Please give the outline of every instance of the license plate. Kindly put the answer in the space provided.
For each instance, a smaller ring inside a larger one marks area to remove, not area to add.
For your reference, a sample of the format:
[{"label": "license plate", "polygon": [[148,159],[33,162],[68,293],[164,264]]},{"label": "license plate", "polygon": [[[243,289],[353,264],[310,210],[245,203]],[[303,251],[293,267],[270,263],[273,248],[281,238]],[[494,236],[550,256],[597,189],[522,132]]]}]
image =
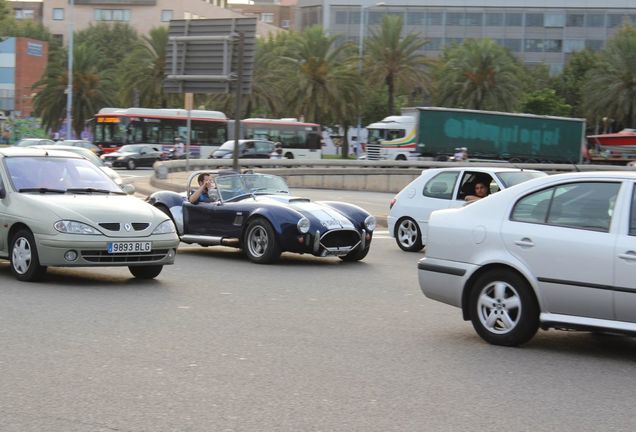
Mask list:
[{"label": "license plate", "polygon": [[125,253],[147,252],[151,252],[151,242],[113,242],[108,244],[108,253],[112,254]]}]

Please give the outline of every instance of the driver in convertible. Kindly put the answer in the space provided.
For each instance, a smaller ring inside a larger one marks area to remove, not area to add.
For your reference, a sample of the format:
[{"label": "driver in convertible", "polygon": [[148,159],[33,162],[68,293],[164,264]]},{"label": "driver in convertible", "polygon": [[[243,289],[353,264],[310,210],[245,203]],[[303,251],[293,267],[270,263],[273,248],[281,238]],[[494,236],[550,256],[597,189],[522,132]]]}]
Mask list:
[{"label": "driver in convertible", "polygon": [[210,174],[206,173],[202,173],[197,177],[197,181],[199,185],[198,189],[191,194],[189,198],[190,203],[195,204],[200,203],[211,202],[216,201],[216,193],[214,179]]}]

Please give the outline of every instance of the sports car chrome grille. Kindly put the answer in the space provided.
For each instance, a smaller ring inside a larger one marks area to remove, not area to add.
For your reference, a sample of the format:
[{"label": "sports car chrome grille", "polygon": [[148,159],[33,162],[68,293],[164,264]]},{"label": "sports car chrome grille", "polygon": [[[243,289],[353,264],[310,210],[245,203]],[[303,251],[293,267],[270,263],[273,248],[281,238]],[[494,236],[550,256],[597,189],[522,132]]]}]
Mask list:
[{"label": "sports car chrome grille", "polygon": [[89,262],[102,263],[142,262],[148,262],[159,261],[165,258],[170,250],[167,249],[159,249],[144,253],[133,253],[111,254],[104,250],[80,250],[82,258]]},{"label": "sports car chrome grille", "polygon": [[332,248],[353,247],[357,245],[360,241],[360,236],[358,232],[353,230],[334,230],[326,233],[322,236],[320,241],[321,245],[325,248]]}]

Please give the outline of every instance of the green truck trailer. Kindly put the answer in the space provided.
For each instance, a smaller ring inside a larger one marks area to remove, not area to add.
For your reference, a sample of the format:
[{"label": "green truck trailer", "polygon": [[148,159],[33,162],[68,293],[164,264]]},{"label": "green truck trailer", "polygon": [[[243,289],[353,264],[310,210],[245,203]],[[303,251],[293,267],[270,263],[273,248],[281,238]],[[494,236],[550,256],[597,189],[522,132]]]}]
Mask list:
[{"label": "green truck trailer", "polygon": [[585,119],[483,111],[429,107],[405,108],[401,114],[415,117],[416,137],[415,153],[422,157],[430,157],[439,160],[452,156],[458,148],[466,147],[470,159],[495,159],[516,162],[581,163],[585,145]]},{"label": "green truck trailer", "polygon": [[512,162],[580,163],[584,152],[585,144],[585,119],[496,112],[434,107],[402,108],[402,116],[393,116],[368,126],[370,140],[367,146],[367,158],[372,159],[391,159],[404,160],[412,158],[430,158],[436,160],[448,160],[458,149],[466,147],[470,159],[506,160]]}]

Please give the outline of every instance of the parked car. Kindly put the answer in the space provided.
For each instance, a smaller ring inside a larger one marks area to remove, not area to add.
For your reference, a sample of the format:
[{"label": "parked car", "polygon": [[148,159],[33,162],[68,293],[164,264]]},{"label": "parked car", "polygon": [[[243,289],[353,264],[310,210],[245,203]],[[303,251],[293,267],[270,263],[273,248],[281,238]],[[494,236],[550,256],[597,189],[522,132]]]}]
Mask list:
[{"label": "parked car", "polygon": [[493,194],[507,187],[535,178],[548,175],[540,171],[501,167],[458,167],[423,170],[421,175],[401,190],[391,201],[387,222],[389,234],[395,239],[398,246],[405,251],[415,252],[421,250],[426,243],[426,230],[429,216],[433,210],[448,208],[461,207],[466,205],[465,197],[474,193],[475,183],[482,182],[489,186],[489,193]]},{"label": "parked car", "polygon": [[91,151],[98,156],[100,156],[104,153],[103,149],[96,145],[95,145],[88,141],[84,140],[62,140],[56,142],[56,145],[73,146],[87,149]]},{"label": "parked car", "polygon": [[85,267],[127,266],[135,278],[147,279],[157,277],[164,265],[173,263],[179,241],[174,225],[169,217],[146,203],[125,193],[101,170],[84,158],[64,151],[8,147],[0,150],[0,213],[2,220],[0,227],[0,258],[9,260],[12,273],[20,281],[35,281],[43,277],[48,266]]},{"label": "parked car", "polygon": [[209,172],[215,183],[214,193],[219,199],[215,202],[191,204],[188,199],[193,192],[197,176],[206,171],[198,171],[191,174],[186,184],[186,193],[180,194],[168,191],[155,192],[148,198],[148,202],[165,212],[173,219],[182,242],[200,244],[206,246],[222,245],[241,248],[250,260],[256,263],[271,263],[277,261],[282,252],[306,253],[321,257],[336,256],[345,261],[360,261],[368,254],[376,219],[360,207],[348,203],[332,201],[312,202],[308,199],[291,196],[287,185],[281,177],[266,174],[240,173],[228,170]]},{"label": "parked car", "polygon": [[43,145],[33,146],[33,148],[48,150],[68,151],[82,156],[87,159],[102,170],[106,174],[118,185],[121,187],[123,184],[123,180],[118,172],[107,166],[105,164],[94,152],[86,148],[74,146],[68,146],[57,144],[53,145]]},{"label": "parked car", "polygon": [[53,140],[41,138],[23,138],[15,143],[14,146],[19,147],[28,147],[38,145],[54,145],[55,143]]},{"label": "parked car", "polygon": [[118,167],[124,167],[130,170],[134,170],[138,167],[152,167],[155,162],[162,159],[162,152],[159,147],[145,144],[134,144],[132,145],[124,145],[114,152],[103,154],[101,158],[107,166]]},{"label": "parked car", "polygon": [[[275,148],[275,143],[267,140],[244,139],[239,141],[239,158],[254,159],[269,159]],[[232,158],[235,145],[235,140],[228,140],[216,150],[210,154],[210,158]]]},{"label": "parked car", "polygon": [[438,210],[432,213],[429,222],[425,257],[418,262],[419,285],[427,297],[461,308],[464,320],[471,320],[476,332],[489,343],[510,346],[522,344],[530,340],[539,328],[591,329],[598,331],[636,333],[636,173],[624,172],[594,172],[561,174],[531,180],[459,209]]}]

